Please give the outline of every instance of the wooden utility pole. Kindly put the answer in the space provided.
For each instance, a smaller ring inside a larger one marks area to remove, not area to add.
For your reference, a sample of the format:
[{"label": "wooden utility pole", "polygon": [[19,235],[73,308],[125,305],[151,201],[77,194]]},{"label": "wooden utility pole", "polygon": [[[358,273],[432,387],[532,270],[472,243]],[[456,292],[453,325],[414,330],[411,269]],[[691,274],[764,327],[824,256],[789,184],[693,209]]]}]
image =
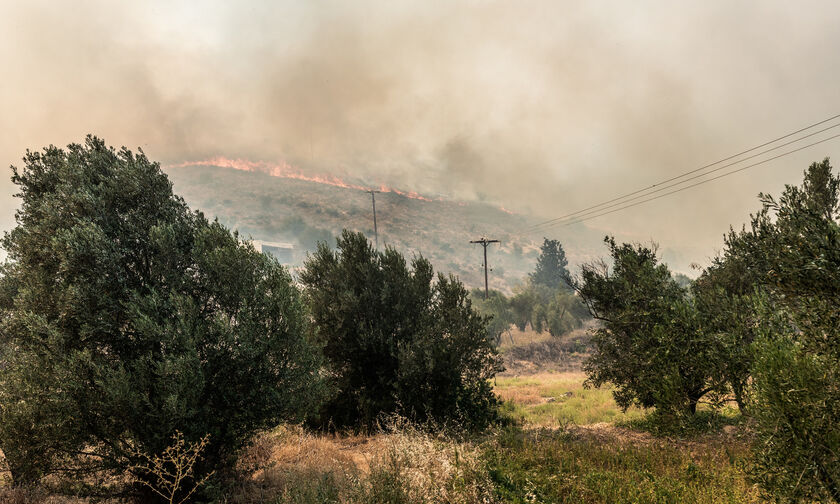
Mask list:
[{"label": "wooden utility pole", "polygon": [[485,285],[485,299],[488,299],[489,295],[488,273],[487,258],[487,246],[492,243],[500,243],[500,240],[489,240],[485,238],[481,238],[480,240],[473,240],[469,243],[475,244],[477,243],[483,246],[484,267]]},{"label": "wooden utility pole", "polygon": [[372,198],[373,216],[375,239],[376,248],[378,251],[378,233],[376,216],[375,199],[375,194],[382,192],[378,190],[369,190],[365,192],[370,193]]}]

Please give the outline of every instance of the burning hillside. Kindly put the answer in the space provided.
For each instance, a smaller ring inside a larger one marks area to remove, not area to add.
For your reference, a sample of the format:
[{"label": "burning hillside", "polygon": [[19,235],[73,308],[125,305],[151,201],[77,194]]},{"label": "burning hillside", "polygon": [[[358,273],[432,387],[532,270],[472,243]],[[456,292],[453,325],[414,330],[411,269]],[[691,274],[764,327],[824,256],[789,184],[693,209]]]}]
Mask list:
[{"label": "burning hillside", "polygon": [[414,191],[405,191],[382,184],[369,186],[348,181],[334,175],[326,174],[310,174],[297,167],[285,162],[277,162],[253,161],[239,158],[235,159],[219,156],[210,159],[184,162],[168,166],[174,168],[193,166],[212,166],[232,169],[249,172],[262,173],[275,177],[293,179],[329,185],[342,188],[364,191],[377,190],[384,193],[392,193],[412,199],[424,201],[443,200],[439,197],[434,199],[420,194]]},{"label": "burning hillside", "polygon": [[[345,228],[373,235],[373,220],[370,196],[361,191],[370,190],[371,186],[339,177],[314,175],[287,163],[270,163],[220,157],[171,165],[166,169],[177,191],[188,203],[248,237],[258,240],[294,243],[293,266],[300,264],[319,241],[334,243],[334,238]],[[512,213],[508,210],[481,202],[453,201],[429,197],[380,185],[376,203],[379,236],[380,242],[408,254],[421,254],[432,261],[440,271],[458,274],[470,287],[484,284],[481,255],[468,241],[486,234],[502,241],[487,254],[492,269],[490,286],[508,291],[533,268],[541,236],[523,237],[519,231],[535,221],[535,217]],[[598,232],[582,235],[580,230],[567,230],[562,239],[571,261],[575,263],[598,252],[590,244],[600,247],[602,235]]]}]

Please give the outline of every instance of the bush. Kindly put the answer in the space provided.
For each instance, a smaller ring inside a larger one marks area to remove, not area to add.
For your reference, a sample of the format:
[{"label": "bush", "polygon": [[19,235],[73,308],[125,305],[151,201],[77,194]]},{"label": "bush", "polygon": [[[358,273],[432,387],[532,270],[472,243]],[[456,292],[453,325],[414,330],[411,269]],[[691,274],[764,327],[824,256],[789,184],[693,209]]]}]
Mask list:
[{"label": "bush", "polygon": [[488,317],[487,332],[488,330],[488,337],[498,347],[501,343],[504,334],[510,337],[510,328],[512,324],[512,316],[509,306],[508,300],[503,293],[494,290],[490,291],[488,299],[484,299],[484,290],[475,288],[470,293],[473,305],[478,312]]},{"label": "bush", "polygon": [[763,487],[773,493],[794,501],[815,502],[840,501],[840,430],[837,425],[840,418],[840,372],[837,359],[809,352],[790,337],[760,339],[755,366],[755,403],[751,409],[754,416],[759,439],[754,448],[755,456],[753,472]]},{"label": "bush", "polygon": [[257,430],[284,420],[300,419],[319,404],[318,352],[306,337],[304,307],[288,273],[273,259],[256,252],[221,225],[193,212],[173,193],[168,178],[145,155],[109,148],[99,139],[90,136],[84,144],[27,153],[22,170],[14,169],[12,180],[20,188],[21,208],[16,214],[17,226],[2,240],[9,257],[3,266],[0,292],[0,442],[17,484],[29,483],[54,470],[101,470],[121,472],[142,462],[137,453],[152,457],[163,454],[177,430],[190,445],[210,435],[194,473],[198,480],[215,469],[222,473],[233,465],[237,452]]},{"label": "bush", "polygon": [[487,336],[487,320],[473,309],[466,290],[456,278],[438,275],[436,283],[430,263],[422,257],[414,258],[410,268],[401,254],[390,248],[382,252],[374,250],[363,234],[344,231],[334,252],[323,243],[306,262],[300,277],[311,311],[317,336],[323,346],[335,393],[322,412],[321,423],[342,426],[373,426],[381,415],[397,412],[417,422],[458,420],[468,427],[482,427],[496,417],[496,401],[488,381],[501,367],[492,343]]},{"label": "bush", "polygon": [[582,326],[584,321],[590,318],[586,306],[579,297],[565,289],[552,289],[545,286],[530,282],[525,285],[518,287],[508,303],[507,319],[523,332],[529,324],[537,332],[547,331],[553,336],[560,336]]}]

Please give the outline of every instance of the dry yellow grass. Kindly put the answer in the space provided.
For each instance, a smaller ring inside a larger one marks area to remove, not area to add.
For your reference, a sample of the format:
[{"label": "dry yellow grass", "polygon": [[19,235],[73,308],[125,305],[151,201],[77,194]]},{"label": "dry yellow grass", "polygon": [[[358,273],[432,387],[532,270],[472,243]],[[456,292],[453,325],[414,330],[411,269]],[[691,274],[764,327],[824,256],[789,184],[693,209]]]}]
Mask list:
[{"label": "dry yellow grass", "polygon": [[499,347],[501,351],[516,346],[522,346],[545,341],[547,341],[553,337],[547,332],[536,332],[528,325],[523,332],[514,326],[511,326],[509,333],[503,333]]},{"label": "dry yellow grass", "polygon": [[500,375],[509,376],[547,372],[558,372],[581,371],[584,360],[588,357],[590,337],[589,333],[593,326],[591,322],[582,327],[569,332],[561,336],[551,336],[548,332],[536,333],[529,328],[524,331],[519,331],[513,328],[510,337],[503,335],[499,349],[504,359],[506,370]]},{"label": "dry yellow grass", "polygon": [[397,424],[387,431],[369,436],[314,434],[296,427],[282,427],[258,437],[243,459],[243,470],[250,473],[226,501],[232,504],[253,504],[267,502],[300,502],[321,501],[354,503],[359,502],[379,502],[385,496],[400,495],[400,502],[444,502],[458,504],[489,502],[491,485],[487,478],[478,448],[472,444],[422,432],[406,424]]},{"label": "dry yellow grass", "polygon": [[[602,423],[568,429],[503,429],[469,442],[421,432],[405,424],[397,424],[392,430],[368,436],[314,434],[294,426],[284,426],[258,436],[243,458],[239,483],[220,502],[227,504],[376,504],[385,502],[400,504],[491,504],[507,502],[579,502],[584,503],[643,502],[760,503],[757,489],[749,484],[740,468],[748,446],[740,439],[723,434],[687,441],[663,439],[622,427]],[[49,495],[43,489],[27,490],[0,489],[0,504],[93,504],[88,500]]]},{"label": "dry yellow grass", "polygon": [[552,373],[545,372],[522,376],[505,376],[496,378],[495,391],[501,399],[508,402],[508,411],[528,424],[543,427],[557,427],[570,423],[582,425],[640,418],[644,414],[643,410],[634,407],[622,412],[613,399],[611,389],[607,388],[595,389],[584,389],[583,384],[586,377],[583,372],[568,372]]}]

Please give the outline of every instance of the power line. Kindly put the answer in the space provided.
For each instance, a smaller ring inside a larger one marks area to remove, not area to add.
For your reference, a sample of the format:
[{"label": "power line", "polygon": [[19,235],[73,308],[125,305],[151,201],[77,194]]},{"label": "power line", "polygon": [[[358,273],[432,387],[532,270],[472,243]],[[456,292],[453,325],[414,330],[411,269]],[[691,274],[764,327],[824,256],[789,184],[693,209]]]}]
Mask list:
[{"label": "power line", "polygon": [[580,219],[554,224],[561,226],[567,226],[582,222],[623,210],[629,208],[670,195],[710,182],[780,158],[808,148],[831,140],[840,137],[840,133],[830,137],[786,152],[758,162],[731,171],[672,191],[608,211]]},{"label": "power line", "polygon": [[[571,217],[609,204],[649,190],[660,185],[682,178],[686,176],[703,170],[766,146],[840,117],[840,114],[838,114],[800,129],[725,158],[659,182],[646,187],[603,202],[574,212],[530,226],[535,228]],[[839,124],[802,137],[797,140],[767,150],[764,153],[771,151],[838,126]],[[760,153],[730,164],[729,166],[745,160],[753,158],[761,154]],[[710,173],[718,170],[713,170],[708,173]]]},{"label": "power line", "polygon": [[[735,165],[801,141],[818,134],[840,126],[840,123],[828,127],[760,152],[716,168],[670,184],[662,185],[664,182],[656,185],[660,185],[656,190],[625,199],[615,203],[591,210],[587,211],[582,210],[570,215],[577,215],[575,221],[581,217],[619,206],[666,190],[673,187],[678,186]],[[541,229],[552,227],[557,220],[566,220],[562,218],[556,218],[551,223],[547,222],[537,225],[532,226],[534,231]]]},{"label": "power line", "polygon": [[378,190],[367,190],[366,192],[370,193],[372,198],[373,215],[373,219],[375,236],[376,249],[378,250],[378,233],[376,215],[375,198],[375,194],[382,192]]},{"label": "power line", "polygon": [[484,250],[484,265],[485,287],[485,299],[488,299],[489,295],[488,271],[487,260],[487,248],[489,244],[494,243],[500,243],[500,241],[495,239],[489,240],[483,237],[478,240],[471,240],[470,243],[475,244],[477,243],[482,245]]},{"label": "power line", "polygon": [[[761,148],[772,144],[789,137],[808,130],[831,121],[835,119],[840,118],[840,114],[837,114],[799,129],[753,147],[714,162],[678,175],[651,185],[571,213],[539,223],[532,225],[531,228],[537,228],[544,225],[554,223],[585,212],[602,207],[611,203],[616,202],[649,190],[659,185],[674,181],[684,177],[707,169]],[[814,133],[801,138],[800,140],[812,135],[817,133]]]}]

